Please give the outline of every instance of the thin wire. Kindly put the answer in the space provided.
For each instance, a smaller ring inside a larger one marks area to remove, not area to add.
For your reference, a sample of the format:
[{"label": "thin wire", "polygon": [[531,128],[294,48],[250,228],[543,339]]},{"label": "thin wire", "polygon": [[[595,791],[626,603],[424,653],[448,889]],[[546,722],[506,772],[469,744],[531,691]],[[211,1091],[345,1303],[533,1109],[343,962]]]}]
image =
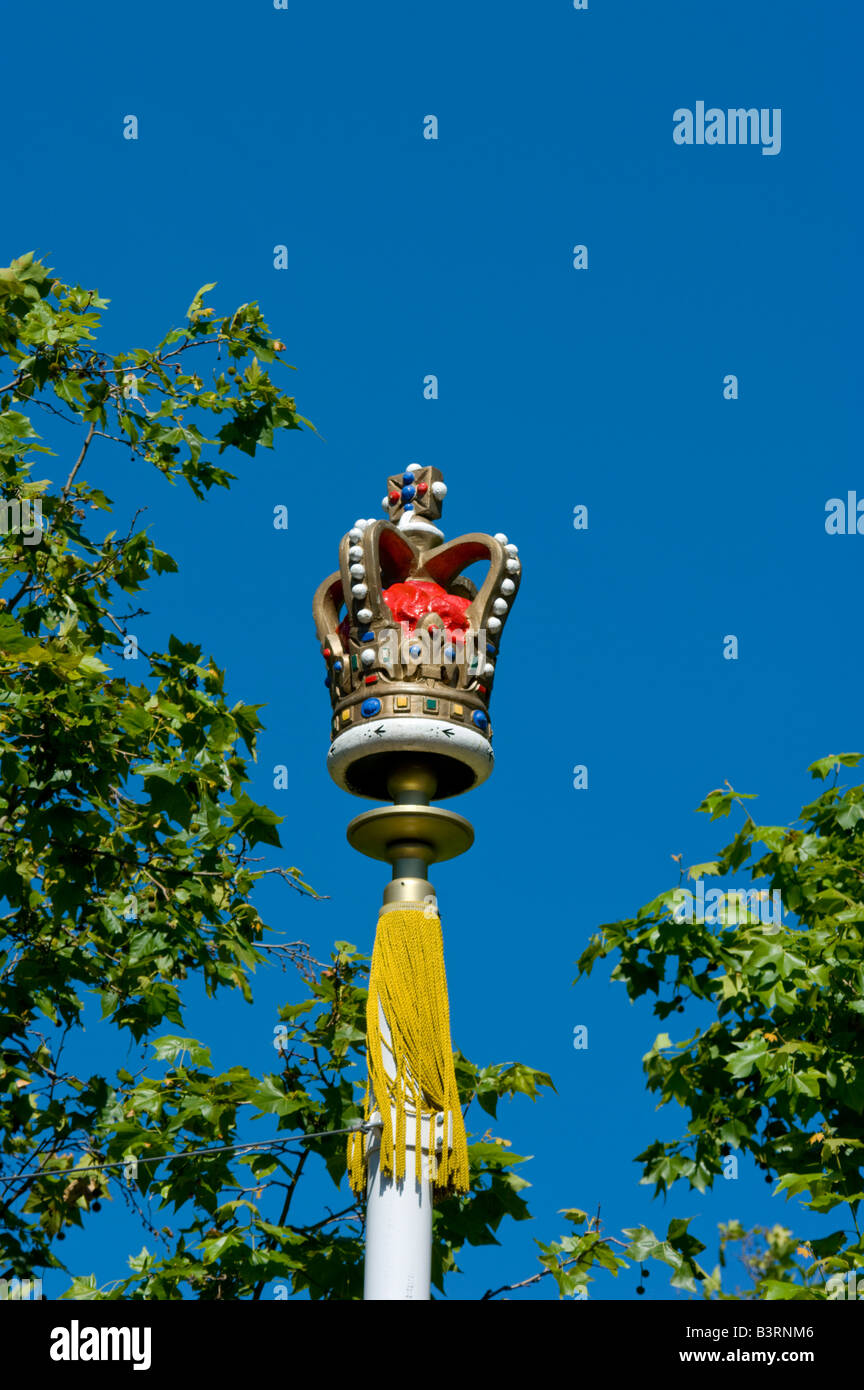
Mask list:
[{"label": "thin wire", "polygon": [[253,1152],[295,1143],[303,1143],[325,1138],[345,1135],[360,1132],[368,1132],[376,1126],[369,1122],[361,1122],[344,1129],[295,1135],[273,1140],[184,1151],[177,1154],[167,1154],[145,1157],[132,1154],[121,1160],[85,1167],[78,1167],[62,1170],[39,1168],[0,1179],[6,1185],[19,1182],[22,1178],[55,1177],[69,1178],[87,1173],[100,1172],[115,1168],[126,1168],[131,1164],[152,1164],[162,1162],[170,1163],[194,1157],[213,1155],[232,1152]]}]

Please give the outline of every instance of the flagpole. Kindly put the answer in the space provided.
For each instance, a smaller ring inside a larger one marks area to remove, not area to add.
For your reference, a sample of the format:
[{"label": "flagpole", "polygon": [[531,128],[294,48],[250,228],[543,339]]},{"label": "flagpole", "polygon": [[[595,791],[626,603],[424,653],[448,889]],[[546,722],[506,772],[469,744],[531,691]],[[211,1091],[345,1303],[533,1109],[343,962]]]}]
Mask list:
[{"label": "flagpole", "polygon": [[[444,1115],[421,1113],[422,1179],[415,1174],[416,1112],[408,1110],[406,1130],[406,1176],[400,1180],[383,1171],[381,1163],[381,1106],[388,1101],[375,1095],[375,1110],[367,1123],[366,1160],[368,1169],[364,1282],[364,1301],[422,1301],[431,1299],[431,1270],[434,1162],[444,1142]],[[406,761],[392,773],[386,785],[394,805],[367,812],[354,819],[348,827],[348,840],[357,851],[392,864],[392,878],[384,892],[382,913],[411,907],[437,914],[436,894],[427,874],[429,865],[465,852],[473,842],[473,828],[465,818],[429,802],[437,787],[434,773],[420,762]],[[389,1024],[379,1002],[379,1012],[385,1069],[389,1078],[396,1076]],[[391,1107],[392,1123],[396,1122],[395,1109]]]},{"label": "flagpole", "polygon": [[[351,1190],[367,1203],[364,1297],[367,1301],[431,1299],[433,1201],[466,1194],[470,1188],[468,1146],[452,1046],[442,930],[428,866],[466,853],[475,838],[470,821],[438,804],[485,783],[494,766],[489,708],[503,629],[522,580],[518,548],[504,535],[472,532],[447,542],[438,524],[447,489],[437,468],[412,464],[387,479],[384,520],[358,519],[339,543],[339,568],[318,586],[312,608],[331,702],[328,772],[343,791],[381,804],[350,821],[347,840],[360,853],[391,865],[370,963],[366,1020],[368,1076],[363,1120],[350,1135],[346,1150]],[[479,587],[464,572],[479,561],[488,565]]]}]

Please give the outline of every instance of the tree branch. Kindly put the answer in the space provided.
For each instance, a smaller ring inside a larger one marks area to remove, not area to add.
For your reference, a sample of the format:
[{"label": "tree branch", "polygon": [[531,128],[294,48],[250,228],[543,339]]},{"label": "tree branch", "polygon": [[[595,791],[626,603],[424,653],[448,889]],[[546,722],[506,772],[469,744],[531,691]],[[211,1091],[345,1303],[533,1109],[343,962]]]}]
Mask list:
[{"label": "tree branch", "polygon": [[[311,1148],[307,1148],[303,1152],[299,1160],[286,1195],[281,1214],[276,1224],[280,1227],[284,1226],[296,1188],[306,1162],[311,1152]],[[259,1301],[266,1281],[262,1279],[256,1286],[252,1296],[253,1301]]]},{"label": "tree branch", "polygon": [[96,422],[92,421],[87,435],[83,444],[77,460],[70,473],[62,492],[63,501],[67,500],[75,477],[83,462],[96,429]]}]

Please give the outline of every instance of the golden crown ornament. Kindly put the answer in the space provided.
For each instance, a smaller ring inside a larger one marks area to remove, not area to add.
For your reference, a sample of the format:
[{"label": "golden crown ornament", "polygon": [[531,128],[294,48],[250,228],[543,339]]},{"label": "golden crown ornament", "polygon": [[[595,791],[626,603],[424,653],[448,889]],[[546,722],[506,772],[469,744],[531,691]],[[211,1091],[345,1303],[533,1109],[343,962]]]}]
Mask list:
[{"label": "golden crown ornament", "polygon": [[[340,542],[339,569],[321,584],[314,599],[314,618],[325,662],[332,706],[332,738],[328,761],[330,774],[343,789],[361,796],[384,800],[390,775],[408,753],[421,757],[437,779],[433,801],[463,793],[487,779],[493,764],[489,701],[494,682],[501,635],[520,583],[521,565],[517,547],[503,535],[467,534],[447,542],[437,525],[447,488],[437,468],[413,466],[388,479],[385,521],[358,520]],[[488,561],[488,571],[479,591],[463,571],[477,561]]]}]

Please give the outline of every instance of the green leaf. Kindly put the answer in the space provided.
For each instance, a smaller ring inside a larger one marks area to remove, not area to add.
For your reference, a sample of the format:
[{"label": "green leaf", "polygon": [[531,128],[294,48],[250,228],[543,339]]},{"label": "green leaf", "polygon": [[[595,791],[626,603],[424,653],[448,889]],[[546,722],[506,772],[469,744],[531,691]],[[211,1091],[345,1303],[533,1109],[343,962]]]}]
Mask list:
[{"label": "green leaf", "polygon": [[194,1066],[210,1067],[211,1063],[209,1050],[195,1039],[179,1036],[165,1035],[160,1038],[153,1039],[151,1043],[156,1059],[174,1062],[180,1061],[181,1065],[185,1063],[185,1057],[188,1052],[190,1062]]}]

